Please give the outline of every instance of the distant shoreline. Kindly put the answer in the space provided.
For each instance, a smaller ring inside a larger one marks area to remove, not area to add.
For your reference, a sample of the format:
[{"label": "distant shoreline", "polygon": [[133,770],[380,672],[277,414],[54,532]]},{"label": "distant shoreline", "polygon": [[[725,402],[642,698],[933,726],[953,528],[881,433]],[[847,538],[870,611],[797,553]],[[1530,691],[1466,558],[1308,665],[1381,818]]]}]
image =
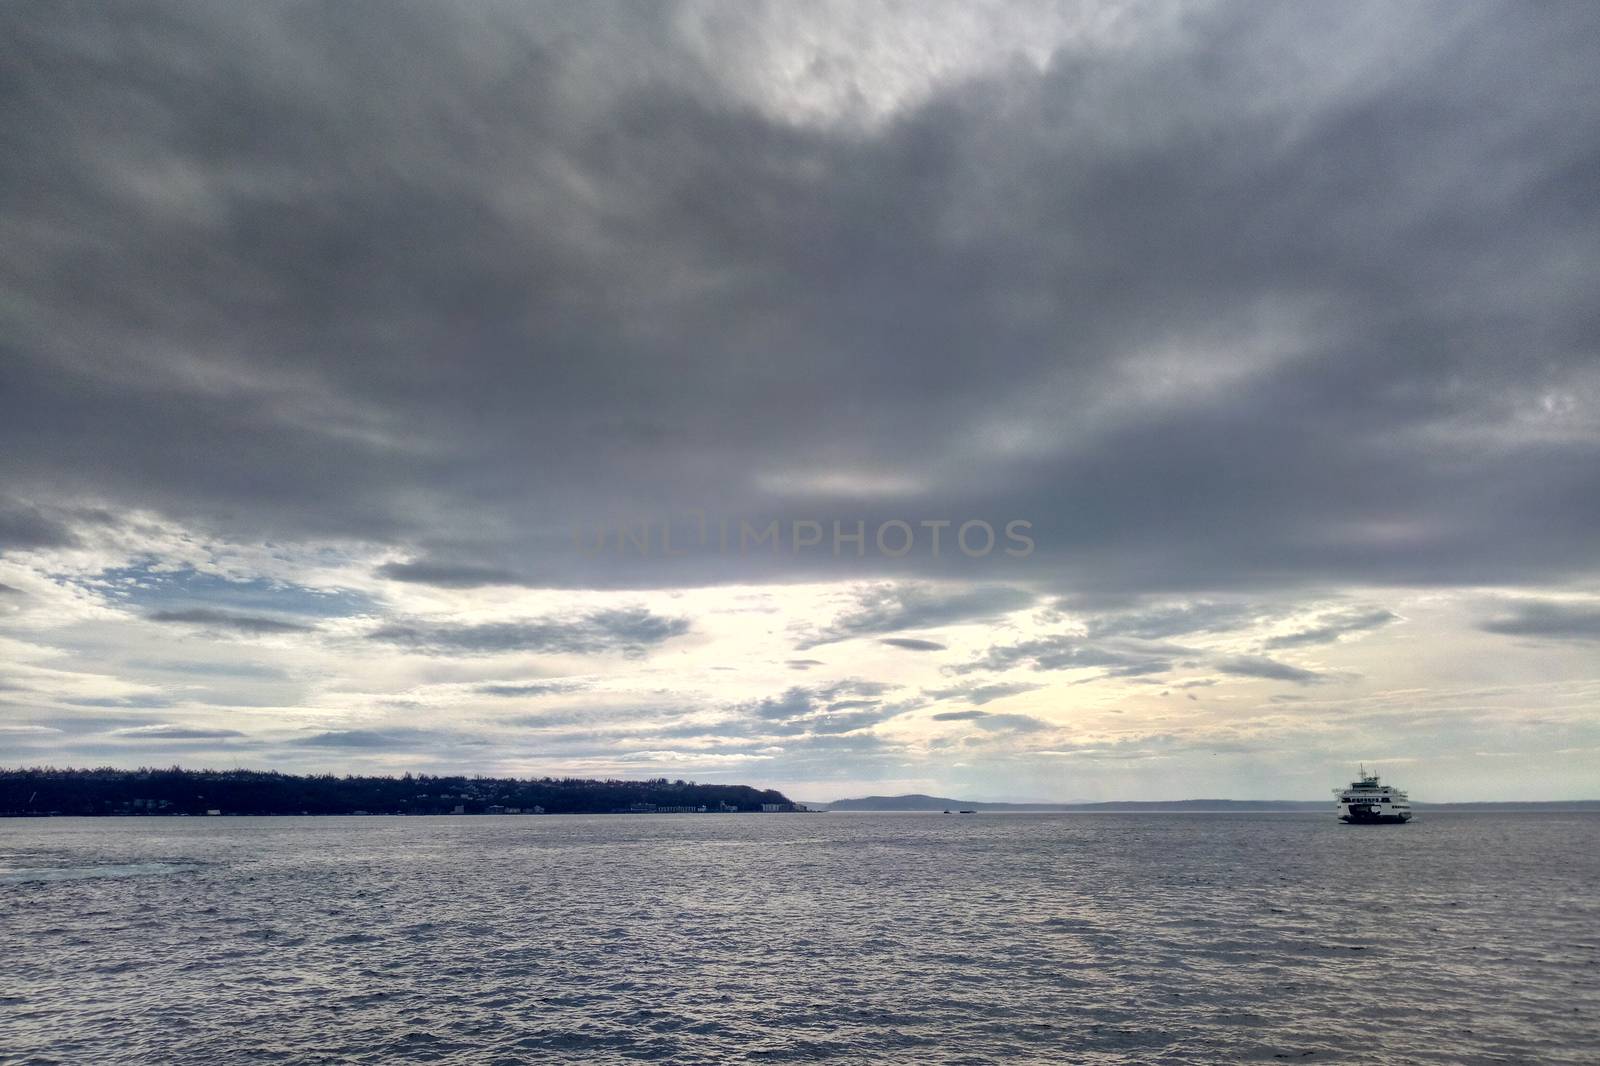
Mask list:
[{"label": "distant shoreline", "polygon": [[[895,812],[912,813],[968,810],[980,813],[1290,813],[1321,812],[1333,809],[1332,801],[1246,800],[1204,799],[1173,801],[1106,801],[1090,803],[1021,803],[981,802],[916,795],[891,797],[873,797],[807,804],[813,809],[844,813]],[[1419,811],[1600,811],[1600,800],[1554,800],[1550,801],[1473,801],[1432,803],[1413,801],[1412,806]]]},{"label": "distant shoreline", "polygon": [[[1043,806],[1020,805],[1015,808],[950,810],[950,814],[1156,814],[1300,814],[1321,813],[1332,805],[1303,806],[1299,807],[1267,806],[1256,808],[1188,807],[1157,804],[1139,807],[1108,804],[1103,807]],[[1600,813],[1600,800],[1539,803],[1489,803],[1412,805],[1415,809],[1430,813]],[[899,808],[875,808],[871,809],[833,808],[818,804],[807,806],[811,813],[858,814],[903,814],[938,815],[946,812],[923,809]]]}]

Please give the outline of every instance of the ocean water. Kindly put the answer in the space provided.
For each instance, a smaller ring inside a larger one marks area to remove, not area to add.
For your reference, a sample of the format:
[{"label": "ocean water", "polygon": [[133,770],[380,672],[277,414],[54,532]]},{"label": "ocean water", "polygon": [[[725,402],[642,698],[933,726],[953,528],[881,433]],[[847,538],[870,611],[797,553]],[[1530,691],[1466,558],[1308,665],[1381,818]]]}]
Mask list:
[{"label": "ocean water", "polygon": [[658,1062],[1161,1062],[1594,1063],[1600,1060],[1600,814],[1424,814],[1409,826],[1343,827],[1329,815],[838,815],[383,818],[58,819],[0,821],[0,1061],[85,1063]]}]

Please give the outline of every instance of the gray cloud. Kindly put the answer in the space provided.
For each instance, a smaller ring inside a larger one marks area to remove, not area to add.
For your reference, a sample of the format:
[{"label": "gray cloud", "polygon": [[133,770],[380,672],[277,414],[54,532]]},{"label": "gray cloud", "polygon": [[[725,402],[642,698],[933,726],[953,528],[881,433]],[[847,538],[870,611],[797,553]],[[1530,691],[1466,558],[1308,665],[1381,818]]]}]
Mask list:
[{"label": "gray cloud", "polygon": [[473,690],[480,694],[501,697],[533,697],[567,693],[580,690],[586,687],[586,682],[566,680],[549,680],[515,684],[491,684],[478,686]]},{"label": "gray cloud", "polygon": [[798,646],[805,648],[860,637],[900,631],[983,621],[1029,605],[1035,597],[1025,590],[1004,586],[980,586],[950,590],[912,584],[874,586],[857,592],[857,606],[837,616],[822,632],[809,635]]},{"label": "gray cloud", "polygon": [[1164,672],[1172,668],[1174,657],[1193,654],[1193,649],[1167,643],[1126,639],[1089,643],[1072,634],[1049,636],[991,648],[977,660],[951,668],[954,673],[968,673],[980,670],[1003,670],[1022,665],[1041,671],[1103,668],[1106,676],[1133,677]]},{"label": "gray cloud", "polygon": [[925,690],[923,695],[936,700],[957,699],[966,701],[979,706],[1003,698],[1039,689],[1041,685],[1022,682],[1009,683],[967,684],[935,690]]},{"label": "gray cloud", "polygon": [[1567,641],[1600,641],[1600,608],[1594,605],[1542,600],[1523,600],[1510,605],[1506,612],[1482,623],[1480,628],[1489,633]]},{"label": "gray cloud", "polygon": [[747,710],[760,720],[777,721],[789,720],[801,717],[811,712],[817,698],[815,693],[803,687],[794,686],[779,696],[766,698],[745,706]]},{"label": "gray cloud", "polygon": [[976,721],[978,725],[987,730],[999,732],[1039,732],[1053,728],[1049,723],[1031,716],[1019,714],[988,714]]},{"label": "gray cloud", "polygon": [[815,690],[822,699],[831,700],[843,695],[874,697],[880,696],[896,688],[893,684],[856,678],[846,678]]},{"label": "gray cloud", "polygon": [[292,674],[285,667],[251,662],[212,662],[181,660],[130,660],[127,665],[133,668],[161,673],[173,673],[195,677],[241,678],[260,680],[289,680]]},{"label": "gray cloud", "polygon": [[369,632],[368,640],[399,645],[413,651],[435,654],[493,654],[522,651],[575,654],[620,653],[634,658],[643,655],[648,648],[690,631],[688,619],[663,617],[641,608],[598,611],[569,619],[551,619],[463,625],[396,621]]},{"label": "gray cloud", "polygon": [[1328,680],[1327,675],[1292,666],[1264,656],[1238,656],[1219,661],[1216,665],[1218,670],[1229,675],[1264,679],[1288,681],[1298,684],[1313,684]]},{"label": "gray cloud", "polygon": [[109,735],[124,739],[156,741],[226,739],[246,736],[241,732],[233,729],[187,727],[170,724],[153,724],[117,729]]},{"label": "gray cloud", "polygon": [[288,742],[293,747],[376,750],[436,749],[444,745],[462,745],[475,748],[489,743],[481,738],[444,733],[432,730],[396,727],[396,728],[332,730],[294,739]]},{"label": "gray cloud", "polygon": [[1114,637],[1132,637],[1147,640],[1156,640],[1185,634],[1226,632],[1245,628],[1271,616],[1274,610],[1247,603],[1203,602],[1147,607],[1135,610],[1101,614],[1088,619],[1085,625],[1085,635],[1093,640]]},{"label": "gray cloud", "polygon": [[152,723],[149,718],[129,715],[93,715],[73,714],[42,718],[39,723],[54,730],[74,736],[113,732],[152,726],[161,726],[163,723]]},{"label": "gray cloud", "polygon": [[170,706],[173,701],[169,697],[158,695],[143,695],[139,696],[70,698],[62,702],[74,706],[101,708],[137,708],[150,709]]},{"label": "gray cloud", "polygon": [[892,687],[884,683],[851,678],[818,688],[793,686],[780,695],[739,705],[734,710],[752,722],[755,732],[783,736],[806,735],[815,736],[847,733],[874,725],[919,706],[916,702],[884,703],[876,699]]},{"label": "gray cloud", "polygon": [[1318,625],[1292,633],[1268,639],[1263,645],[1269,649],[1277,649],[1333,642],[1348,634],[1380,628],[1399,620],[1399,616],[1388,610],[1380,609],[1354,610],[1332,614],[1323,617]]},{"label": "gray cloud", "polygon": [[1049,723],[1031,716],[1018,714],[995,714],[978,710],[959,711],[938,713],[932,716],[935,721],[968,721],[989,732],[1005,732],[1014,733],[1037,732],[1052,728]]},{"label": "gray cloud", "polygon": [[145,616],[148,620],[163,623],[195,625],[217,630],[226,630],[255,635],[267,635],[312,632],[315,626],[262,615],[252,615],[211,608],[187,608],[183,609],[153,611]]},{"label": "gray cloud", "polygon": [[947,646],[934,641],[910,638],[882,638],[879,643],[904,650],[917,651],[933,651],[946,650]]}]

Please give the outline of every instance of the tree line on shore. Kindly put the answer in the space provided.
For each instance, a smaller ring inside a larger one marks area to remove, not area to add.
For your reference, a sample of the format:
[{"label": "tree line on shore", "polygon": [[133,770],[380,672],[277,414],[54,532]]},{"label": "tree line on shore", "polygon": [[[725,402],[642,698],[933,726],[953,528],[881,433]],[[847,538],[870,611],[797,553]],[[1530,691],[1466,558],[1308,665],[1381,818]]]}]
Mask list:
[{"label": "tree line on shore", "polygon": [[162,769],[68,768],[42,767],[0,770],[0,816],[59,815],[204,815],[210,813],[250,815],[322,814],[589,813],[660,810],[755,811],[793,805],[777,790],[666,779],[500,778],[405,773],[399,776],[299,775],[257,770],[187,770],[176,766]]}]

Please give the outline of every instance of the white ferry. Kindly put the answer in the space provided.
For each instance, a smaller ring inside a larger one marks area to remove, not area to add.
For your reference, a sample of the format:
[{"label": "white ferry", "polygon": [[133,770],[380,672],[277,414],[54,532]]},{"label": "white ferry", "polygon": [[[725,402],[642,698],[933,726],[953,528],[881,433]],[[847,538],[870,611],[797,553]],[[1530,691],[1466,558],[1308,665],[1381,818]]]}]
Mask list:
[{"label": "white ferry", "polygon": [[1372,824],[1381,823],[1405,823],[1412,818],[1412,810],[1406,793],[1389,785],[1381,785],[1377,774],[1367,774],[1362,766],[1359,779],[1344,788],[1333,790],[1338,801],[1337,810],[1341,821],[1348,823]]}]

